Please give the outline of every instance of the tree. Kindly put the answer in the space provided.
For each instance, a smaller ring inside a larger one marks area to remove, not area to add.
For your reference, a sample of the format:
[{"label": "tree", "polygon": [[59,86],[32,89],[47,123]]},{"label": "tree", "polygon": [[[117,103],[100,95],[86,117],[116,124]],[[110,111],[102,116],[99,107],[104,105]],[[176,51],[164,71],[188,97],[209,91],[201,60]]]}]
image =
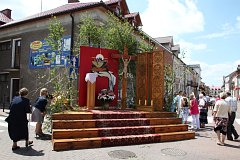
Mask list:
[{"label": "tree", "polygon": [[[75,105],[76,104],[73,104],[76,95],[77,89],[74,88],[72,84],[72,80],[70,80],[69,75],[69,70],[71,66],[68,61],[68,63],[66,63],[64,67],[60,67],[53,65],[50,66],[47,71],[43,77],[48,79],[48,82],[44,85],[48,85],[52,91],[53,98],[48,108],[47,109],[48,113],[47,118],[48,120],[46,126],[47,130],[51,129],[51,122],[52,114],[66,110]],[[61,54],[63,50],[63,37],[65,30],[60,21],[55,17],[53,17],[50,21],[48,29],[49,29],[49,33],[45,40],[50,47],[51,45],[51,49],[54,53],[55,51],[56,56]],[[51,62],[53,62],[57,59],[54,57],[52,57]]]},{"label": "tree", "polygon": [[[146,40],[146,36],[144,35],[142,31],[139,31],[135,30],[133,26],[131,26],[129,22],[125,19],[120,18],[109,12],[108,13],[108,17],[106,22],[103,21],[99,23],[100,22],[95,20],[89,15],[88,15],[84,18],[83,18],[78,27],[79,27],[79,42],[76,44],[82,45],[95,46],[118,50],[122,55],[124,51],[124,47],[127,46],[129,55],[133,55],[138,54],[140,50],[144,52],[144,51],[148,51],[152,49],[153,47],[152,46],[147,44]],[[135,63],[130,61],[129,65],[129,69],[132,75],[136,75],[135,71],[136,71]],[[122,73],[123,65],[122,60],[120,60],[119,76],[120,74]],[[118,77],[121,81],[121,76]],[[121,88],[120,84],[119,86],[119,90]],[[133,90],[134,88],[135,90],[135,84],[134,86]],[[131,77],[131,81],[133,80]]]}]

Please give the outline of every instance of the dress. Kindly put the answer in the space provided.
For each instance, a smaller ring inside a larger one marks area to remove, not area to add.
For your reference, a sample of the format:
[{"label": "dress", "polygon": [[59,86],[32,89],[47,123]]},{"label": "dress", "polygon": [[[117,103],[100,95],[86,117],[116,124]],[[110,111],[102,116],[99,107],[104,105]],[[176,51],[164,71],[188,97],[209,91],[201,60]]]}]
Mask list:
[{"label": "dress", "polygon": [[10,139],[16,142],[20,140],[28,140],[29,136],[28,131],[28,126],[27,113],[30,113],[31,109],[30,108],[30,102],[27,98],[19,96],[14,98],[10,105],[10,111],[9,115],[6,119],[6,122],[8,122],[8,131]]},{"label": "dress", "polygon": [[45,117],[41,114],[46,111],[46,106],[48,102],[45,96],[42,96],[38,97],[34,105],[32,115],[32,121],[35,122],[43,123],[44,118]]}]

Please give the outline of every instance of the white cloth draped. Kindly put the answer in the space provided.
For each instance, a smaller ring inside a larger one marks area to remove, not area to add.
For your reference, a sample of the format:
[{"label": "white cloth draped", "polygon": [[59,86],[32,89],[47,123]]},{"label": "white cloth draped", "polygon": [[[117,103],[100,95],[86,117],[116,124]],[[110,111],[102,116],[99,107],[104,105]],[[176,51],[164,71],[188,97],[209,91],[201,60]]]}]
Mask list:
[{"label": "white cloth draped", "polygon": [[87,82],[90,81],[91,83],[95,83],[96,81],[96,77],[97,79],[98,75],[95,71],[95,73],[87,73],[85,77],[85,81]]}]

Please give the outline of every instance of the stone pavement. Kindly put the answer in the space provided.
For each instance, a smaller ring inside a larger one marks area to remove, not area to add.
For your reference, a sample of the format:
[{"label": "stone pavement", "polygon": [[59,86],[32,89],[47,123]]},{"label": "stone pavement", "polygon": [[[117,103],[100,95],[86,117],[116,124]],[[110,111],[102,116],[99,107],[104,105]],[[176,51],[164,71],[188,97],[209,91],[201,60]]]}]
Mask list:
[{"label": "stone pavement", "polygon": [[[196,132],[196,136],[194,140],[189,140],[173,142],[159,143],[139,145],[127,146],[123,146],[103,148],[89,149],[78,150],[64,151],[58,152],[52,151],[52,145],[50,140],[46,140],[36,139],[34,133],[34,124],[30,124],[30,140],[33,140],[34,142],[32,146],[27,148],[24,147],[24,141],[21,141],[17,144],[23,147],[14,152],[11,149],[12,142],[9,140],[7,129],[7,125],[4,121],[5,117],[9,114],[3,113],[1,109],[0,114],[0,145],[1,149],[0,156],[0,160],[13,160],[32,160],[30,159],[39,160],[98,160],[117,160],[121,159],[140,160],[188,160],[192,159],[197,160],[236,160],[240,159],[240,138],[236,141],[226,141],[226,146],[218,146],[216,143],[216,135],[213,131],[213,124],[209,123],[206,128]],[[235,126],[239,134],[240,132],[240,125],[235,122]],[[211,117],[209,117],[209,121],[211,122]],[[238,112],[238,117],[240,114]]]}]

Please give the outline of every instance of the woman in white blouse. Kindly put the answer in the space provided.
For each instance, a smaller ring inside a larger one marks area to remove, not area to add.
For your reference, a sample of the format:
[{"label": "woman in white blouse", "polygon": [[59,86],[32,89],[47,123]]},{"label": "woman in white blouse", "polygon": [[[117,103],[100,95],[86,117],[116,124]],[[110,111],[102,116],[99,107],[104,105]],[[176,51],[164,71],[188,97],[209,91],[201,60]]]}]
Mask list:
[{"label": "woman in white blouse", "polygon": [[[225,99],[227,96],[225,92],[220,93],[220,95],[221,99],[217,101],[214,107],[213,114],[213,119],[215,123],[214,130],[216,132],[218,140],[217,143],[219,145],[224,145],[225,137],[226,139],[227,130],[228,114],[232,113],[231,112],[229,104],[225,101]],[[222,134],[222,138],[221,136],[220,134]]]}]

